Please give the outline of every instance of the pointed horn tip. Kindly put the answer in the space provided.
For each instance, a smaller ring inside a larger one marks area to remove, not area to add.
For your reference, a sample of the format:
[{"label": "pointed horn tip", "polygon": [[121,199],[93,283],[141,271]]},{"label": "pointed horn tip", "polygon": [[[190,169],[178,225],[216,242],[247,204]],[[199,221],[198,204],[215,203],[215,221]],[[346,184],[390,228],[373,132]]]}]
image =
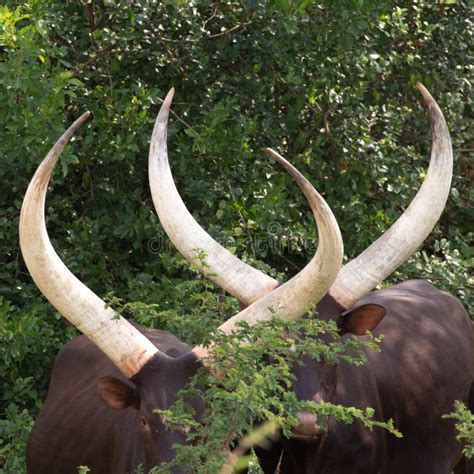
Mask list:
[{"label": "pointed horn tip", "polygon": [[82,124],[88,119],[91,114],[91,111],[86,111],[77,119],[74,122],[63,134],[57,141],[51,149],[47,156],[43,160],[37,170],[34,177],[40,185],[44,185],[48,183],[54,168],[64,148],[71,139]]},{"label": "pointed horn tip", "polygon": [[90,111],[86,111],[77,119],[74,125],[75,125],[75,128],[79,127],[81,125],[90,117],[91,113]]},{"label": "pointed horn tip", "polygon": [[274,160],[281,164],[284,163],[288,163],[287,160],[276,151],[269,147],[268,146],[265,150]]},{"label": "pointed horn tip", "polygon": [[61,146],[59,154],[64,147],[71,139],[84,122],[86,121],[91,114],[90,111],[86,111],[78,118],[70,126],[59,139],[56,143],[54,147]]},{"label": "pointed horn tip", "polygon": [[160,114],[165,114],[169,113],[169,112],[175,91],[175,89],[171,88],[168,92],[164,100],[160,109]]},{"label": "pointed horn tip", "polygon": [[429,92],[424,85],[419,82],[417,82],[416,87],[418,88],[422,95],[426,105],[429,107],[436,104],[435,100],[433,98]]},{"label": "pointed horn tip", "polygon": [[300,171],[285,158],[277,152],[271,148],[266,148],[266,150],[275,160],[280,166],[290,174],[298,185],[304,192],[313,189],[316,191],[309,182]]}]

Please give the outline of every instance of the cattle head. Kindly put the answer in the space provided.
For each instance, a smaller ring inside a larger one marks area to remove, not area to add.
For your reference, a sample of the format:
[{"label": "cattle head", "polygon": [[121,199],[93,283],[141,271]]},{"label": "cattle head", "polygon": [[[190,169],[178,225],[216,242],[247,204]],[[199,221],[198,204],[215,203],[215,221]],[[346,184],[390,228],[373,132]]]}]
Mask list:
[{"label": "cattle head", "polygon": [[[312,359],[305,356],[299,364],[294,364],[292,369],[296,382],[293,388],[299,400],[310,400],[316,402],[333,401],[338,377],[338,365]],[[338,324],[340,336],[348,335],[363,336],[369,331],[373,331],[386,315],[386,309],[380,304],[365,304],[346,311],[327,294],[318,306],[319,313],[323,318],[333,314]],[[292,430],[294,438],[308,442],[317,442],[324,431],[321,427],[315,414],[302,411],[299,415],[299,422]],[[323,335],[319,338],[329,344],[333,339],[327,335]],[[307,377],[307,373],[311,373],[311,377]]]},{"label": "cattle head", "polygon": [[[100,398],[109,406],[117,410],[122,410],[131,408],[139,412],[139,431],[146,461],[145,469],[149,469],[164,462],[170,462],[173,458],[173,451],[172,446],[176,444],[184,444],[190,428],[185,426],[176,430],[171,430],[166,420],[161,414],[157,413],[157,409],[166,410],[176,402],[178,393],[197,372],[203,365],[192,351],[177,357],[171,357],[161,352],[157,353],[143,366],[141,370],[127,381],[114,377],[103,377],[98,382],[98,390]],[[201,399],[197,397],[184,401],[193,408],[196,418],[200,419],[204,411],[204,407]]]},{"label": "cattle head", "polygon": [[[438,219],[447,197],[451,178],[452,158],[448,131],[440,110],[424,87],[419,86],[430,111],[434,139],[430,166],[426,179],[409,208],[395,224],[362,254],[340,270],[343,252],[342,241],[336,221],[329,207],[310,183],[289,163],[275,151],[268,149],[269,153],[294,179],[305,195],[315,217],[319,236],[318,248],[313,258],[301,272],[283,284],[241,261],[211,238],[198,224],[186,208],[176,189],[168,162],[166,138],[168,117],[173,94],[172,89],[164,101],[156,121],[150,146],[149,173],[153,201],[163,227],[178,250],[208,277],[238,299],[245,308],[222,324],[219,329],[228,334],[234,332],[238,320],[252,324],[273,317],[275,309],[281,318],[291,320],[301,317],[307,309],[320,301],[327,309],[319,313],[323,318],[343,321],[340,330],[360,334],[374,328],[386,313],[383,308],[367,307],[350,310],[351,306],[403,262],[424,239]],[[85,112],[58,140],[36,171],[25,195],[20,218],[20,245],[26,264],[36,284],[52,305],[110,358],[127,380],[109,377],[98,380],[99,395],[105,403],[118,410],[133,408],[139,412],[137,418],[149,466],[168,460],[172,457],[171,444],[185,442],[186,430],[165,434],[166,422],[154,409],[167,409],[176,399],[176,394],[200,367],[208,365],[208,349],[200,346],[176,357],[170,357],[127,321],[116,313],[71,273],[53,249],[46,230],[44,211],[47,187],[54,167],[63,148],[89,114]],[[308,393],[299,393],[300,398],[328,399],[336,383],[337,371],[319,363],[317,370],[322,374]],[[310,437],[320,432],[314,417],[303,413],[295,433]],[[203,408],[198,400],[190,400],[197,414],[202,413]],[[199,256],[205,253],[205,261]]]}]

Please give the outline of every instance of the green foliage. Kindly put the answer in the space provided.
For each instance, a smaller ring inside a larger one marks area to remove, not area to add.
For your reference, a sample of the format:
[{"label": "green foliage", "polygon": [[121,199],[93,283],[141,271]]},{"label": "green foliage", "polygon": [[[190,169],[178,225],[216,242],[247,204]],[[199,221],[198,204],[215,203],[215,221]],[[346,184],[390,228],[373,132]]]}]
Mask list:
[{"label": "green foliage", "polygon": [[185,265],[167,240],[154,213],[148,187],[146,158],[151,131],[160,100],[172,85],[177,89],[169,131],[169,155],[177,185],[190,211],[213,236],[247,262],[281,279],[298,271],[313,254],[317,240],[311,214],[293,182],[264,155],[263,147],[274,146],[310,179],[333,208],[342,231],[348,260],[358,254],[395,221],[414,195],[426,171],[430,145],[427,114],[413,85],[420,79],[440,102],[450,128],[455,152],[455,177],[446,211],[421,250],[387,280],[386,284],[411,278],[424,278],[460,297],[466,307],[473,309],[467,270],[473,258],[468,246],[471,230],[472,126],[473,98],[469,51],[473,49],[472,22],[467,2],[345,0],[313,2],[288,0],[203,2],[155,1],[58,2],[53,0],[5,0],[0,7],[0,194],[3,204],[0,209],[0,419],[13,435],[1,434],[0,465],[7,458],[14,472],[20,472],[23,438],[13,426],[36,415],[45,393],[55,353],[76,332],[46,303],[30,279],[19,253],[17,227],[22,198],[36,166],[63,130],[86,109],[93,115],[64,153],[47,197],[47,225],[55,247],[71,270],[99,295],[114,293],[124,301],[154,303],[157,315],[143,311],[137,317],[145,324],[171,330],[188,342],[204,338],[204,329],[188,330],[186,321],[201,318],[214,327],[237,310],[237,303]]},{"label": "green foliage", "polygon": [[[264,436],[253,434],[254,440],[246,442],[251,445],[264,443],[266,436],[274,435],[278,428],[288,437],[300,411],[307,411],[318,416],[320,426],[325,429],[328,416],[345,423],[362,422],[367,428],[382,427],[388,429],[394,436],[401,436],[389,419],[385,424],[373,419],[374,411],[370,408],[363,410],[352,407],[344,407],[325,402],[299,401],[292,389],[294,378],[291,369],[294,364],[301,363],[303,354],[316,360],[334,364],[342,360],[358,365],[364,362],[363,346],[377,351],[379,340],[370,337],[363,340],[354,336],[341,339],[334,321],[322,321],[314,319],[303,319],[296,322],[283,321],[276,317],[251,327],[246,323],[239,323],[236,331],[232,336],[214,332],[206,344],[213,347],[208,361],[214,370],[201,369],[180,394],[178,401],[168,410],[154,410],[165,418],[169,429],[190,428],[189,445],[176,447],[177,455],[173,462],[155,469],[154,472],[169,472],[172,467],[179,466],[187,472],[219,473],[234,444],[253,431],[257,423],[266,420],[270,424]],[[206,410],[202,420],[196,421],[193,408],[184,400],[202,396]]]},{"label": "green foliage", "polygon": [[79,466],[78,469],[78,474],[86,474],[92,471],[86,466]]},{"label": "green foliage", "polygon": [[456,401],[454,405],[454,410],[451,414],[445,415],[445,418],[450,418],[456,421],[455,425],[458,432],[457,439],[462,442],[466,443],[463,452],[467,458],[474,458],[474,415],[463,403]]},{"label": "green foliage", "polygon": [[17,405],[12,403],[6,407],[4,415],[0,421],[0,473],[5,474],[24,472],[24,454],[28,437],[34,421],[32,416],[27,409],[20,410]]}]

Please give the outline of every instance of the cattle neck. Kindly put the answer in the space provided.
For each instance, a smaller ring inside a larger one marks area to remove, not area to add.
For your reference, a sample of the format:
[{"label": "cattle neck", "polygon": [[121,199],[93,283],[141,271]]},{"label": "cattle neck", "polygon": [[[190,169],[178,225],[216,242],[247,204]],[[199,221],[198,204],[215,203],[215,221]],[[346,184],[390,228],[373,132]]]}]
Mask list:
[{"label": "cattle neck", "polygon": [[[129,379],[135,386],[135,395],[142,425],[142,435],[146,469],[172,461],[175,455],[174,445],[182,445],[186,443],[187,436],[190,430],[190,426],[171,427],[162,411],[170,409],[177,400],[180,392],[188,383],[203,365],[196,355],[190,351],[176,357],[171,357],[164,352],[160,351],[150,358],[138,373]],[[197,396],[184,398],[184,401],[192,407],[196,416],[196,421],[200,421],[204,412],[204,405],[202,399]],[[184,474],[183,470],[174,467],[170,472]]]}]

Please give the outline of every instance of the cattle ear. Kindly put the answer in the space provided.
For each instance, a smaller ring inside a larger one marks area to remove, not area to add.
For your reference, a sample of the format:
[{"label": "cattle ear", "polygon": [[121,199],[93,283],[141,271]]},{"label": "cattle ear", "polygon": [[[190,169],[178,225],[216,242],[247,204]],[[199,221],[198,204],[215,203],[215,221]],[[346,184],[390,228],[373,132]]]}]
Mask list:
[{"label": "cattle ear", "polygon": [[98,382],[98,392],[101,399],[110,407],[116,409],[122,409],[132,407],[139,409],[139,397],[136,388],[119,379],[112,377],[103,377]]},{"label": "cattle ear", "polygon": [[351,333],[355,335],[363,335],[368,331],[372,331],[380,322],[384,317],[386,313],[386,309],[382,306],[377,304],[366,304],[351,310],[347,311],[341,315],[342,320],[341,327],[341,334]]}]

